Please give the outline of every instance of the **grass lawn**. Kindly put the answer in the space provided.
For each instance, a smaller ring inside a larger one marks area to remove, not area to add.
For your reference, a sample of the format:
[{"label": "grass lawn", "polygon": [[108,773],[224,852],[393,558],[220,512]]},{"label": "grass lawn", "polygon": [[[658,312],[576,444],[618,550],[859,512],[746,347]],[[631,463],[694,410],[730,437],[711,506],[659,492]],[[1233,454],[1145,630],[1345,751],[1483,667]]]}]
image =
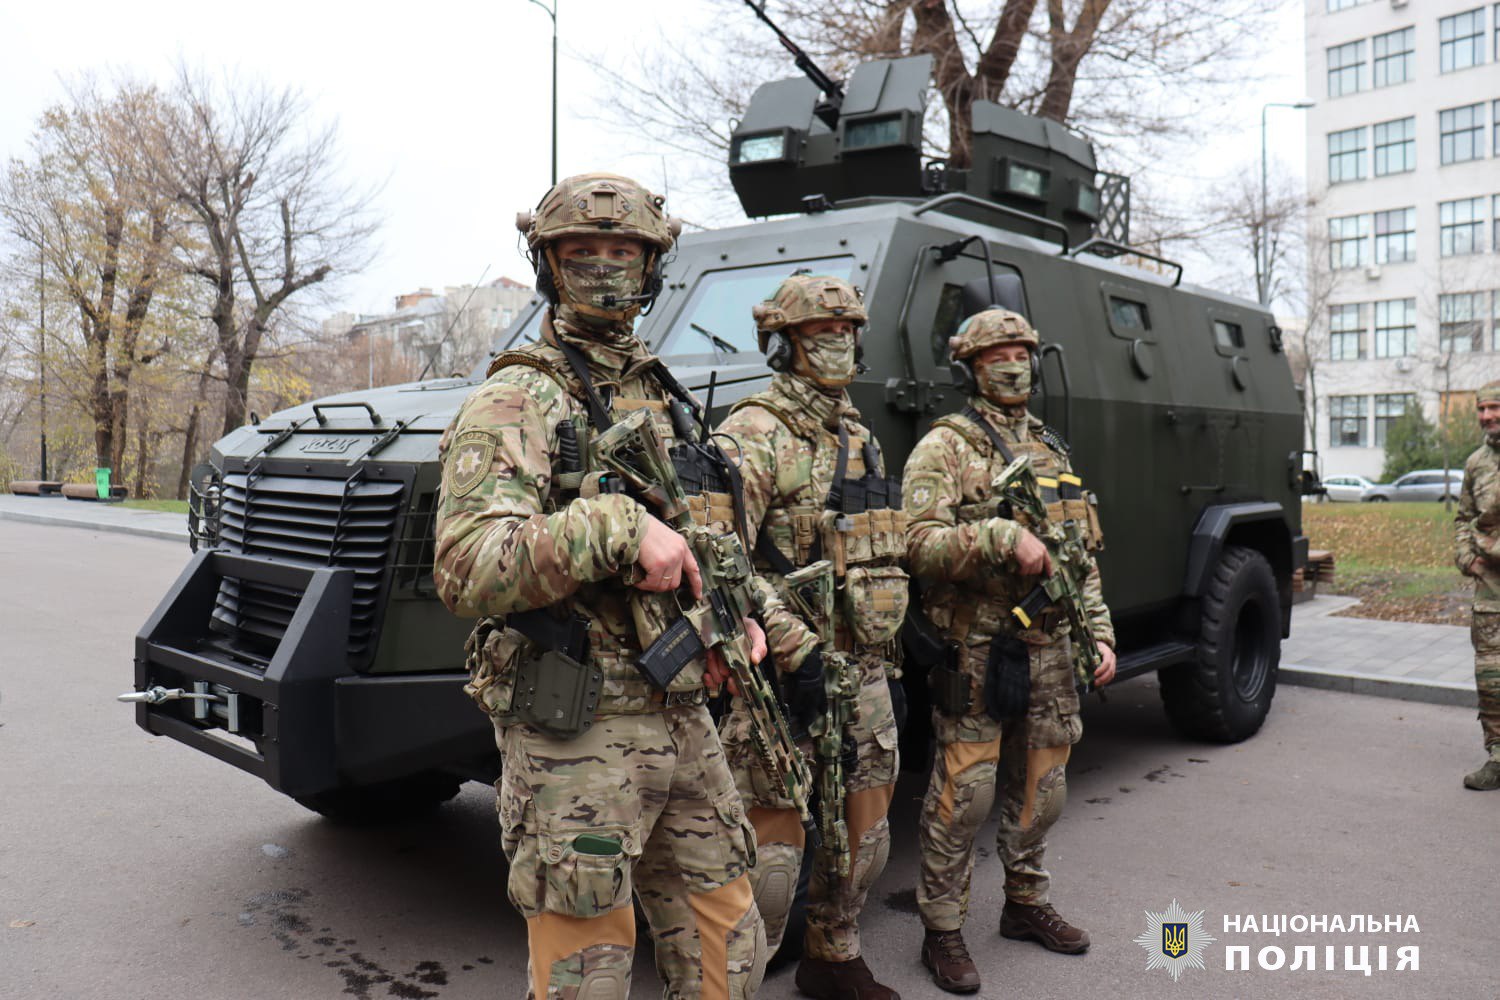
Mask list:
[{"label": "grass lawn", "polygon": [[188,511],[188,502],[181,500],[124,500],[122,506],[129,508],[176,513],[186,515]]},{"label": "grass lawn", "polygon": [[1453,514],[1440,503],[1338,503],[1306,504],[1303,508],[1303,528],[1312,549],[1330,549],[1336,556],[1336,578],[1327,592],[1359,597],[1362,603],[1347,613],[1357,616],[1393,620],[1468,625],[1470,583],[1453,566]]}]

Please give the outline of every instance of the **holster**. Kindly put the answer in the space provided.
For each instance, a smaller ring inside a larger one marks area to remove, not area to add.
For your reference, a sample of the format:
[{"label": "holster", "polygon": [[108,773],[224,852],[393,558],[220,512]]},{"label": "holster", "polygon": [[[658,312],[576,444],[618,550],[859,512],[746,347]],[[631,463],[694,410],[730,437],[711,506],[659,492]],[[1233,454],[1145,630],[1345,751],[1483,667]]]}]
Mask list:
[{"label": "holster", "polygon": [[531,652],[518,662],[511,712],[517,720],[557,739],[575,739],[592,726],[603,686],[603,671],[588,661],[588,619],[576,613],[563,619],[554,618],[545,609],[508,616],[507,623],[531,640]]},{"label": "holster", "polygon": [[933,665],[928,674],[929,691],[933,705],[943,714],[954,717],[966,715],[972,706],[972,694],[970,678],[958,665],[956,650],[952,650],[944,659]]},{"label": "holster", "polygon": [[1002,722],[1019,717],[1026,712],[1030,697],[1030,655],[1028,645],[1013,636],[999,635],[994,638],[991,644],[987,661],[984,689],[985,706],[987,714],[996,721]]}]

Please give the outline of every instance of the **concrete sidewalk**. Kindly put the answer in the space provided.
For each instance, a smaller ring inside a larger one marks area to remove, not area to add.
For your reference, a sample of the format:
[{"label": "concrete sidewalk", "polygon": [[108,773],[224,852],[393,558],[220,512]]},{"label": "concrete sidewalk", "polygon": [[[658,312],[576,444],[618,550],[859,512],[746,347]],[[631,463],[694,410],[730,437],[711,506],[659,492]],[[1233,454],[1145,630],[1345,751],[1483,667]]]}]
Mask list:
[{"label": "concrete sidewalk", "polygon": [[1468,627],[1458,626],[1393,622],[1334,615],[1359,603],[1355,598],[1328,595],[1293,606],[1291,636],[1282,643],[1280,679],[1285,683],[1441,704],[1475,707],[1474,662]]},{"label": "concrete sidewalk", "polygon": [[0,519],[137,535],[187,543],[188,536],[186,515],[126,508],[116,503],[98,503],[61,498],[7,495],[0,495]]}]

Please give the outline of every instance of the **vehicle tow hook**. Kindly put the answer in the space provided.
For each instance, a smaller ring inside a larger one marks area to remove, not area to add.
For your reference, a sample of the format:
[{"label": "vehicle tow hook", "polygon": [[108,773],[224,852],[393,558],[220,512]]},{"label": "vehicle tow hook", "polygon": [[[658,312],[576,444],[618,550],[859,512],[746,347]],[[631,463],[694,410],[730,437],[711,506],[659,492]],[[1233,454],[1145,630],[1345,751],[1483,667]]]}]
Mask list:
[{"label": "vehicle tow hook", "polygon": [[167,689],[158,685],[142,691],[125,693],[118,696],[117,701],[129,703],[140,702],[154,705],[174,700],[189,699],[199,699],[207,702],[226,703],[226,697],[202,691],[188,692],[181,688]]}]

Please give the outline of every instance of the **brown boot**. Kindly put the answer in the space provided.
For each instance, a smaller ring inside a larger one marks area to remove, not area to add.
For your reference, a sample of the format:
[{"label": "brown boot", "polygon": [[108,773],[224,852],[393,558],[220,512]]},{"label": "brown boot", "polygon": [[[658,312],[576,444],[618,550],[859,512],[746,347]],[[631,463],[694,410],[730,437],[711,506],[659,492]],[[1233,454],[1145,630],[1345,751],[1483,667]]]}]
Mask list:
[{"label": "brown boot", "polygon": [[861,957],[839,962],[804,957],[799,964],[795,977],[795,985],[802,994],[821,1000],[901,1000],[897,992],[877,982]]},{"label": "brown boot", "polygon": [[1008,900],[1003,907],[999,930],[1003,937],[1020,940],[1033,939],[1051,951],[1067,954],[1081,954],[1090,947],[1088,932],[1070,925],[1048,904],[1035,906],[1021,904]]},{"label": "brown boot", "polygon": [[939,931],[927,929],[921,951],[922,962],[931,972],[933,980],[941,989],[953,993],[972,993],[979,990],[981,982],[977,969],[969,954],[960,931]]}]

